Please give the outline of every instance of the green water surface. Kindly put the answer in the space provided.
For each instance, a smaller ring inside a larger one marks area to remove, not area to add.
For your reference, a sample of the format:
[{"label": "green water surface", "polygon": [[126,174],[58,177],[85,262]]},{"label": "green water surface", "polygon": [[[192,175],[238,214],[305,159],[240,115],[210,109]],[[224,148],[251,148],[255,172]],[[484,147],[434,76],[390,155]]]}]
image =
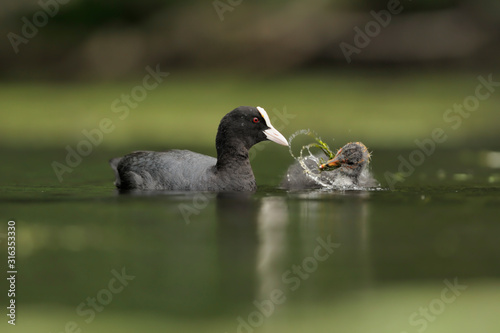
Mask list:
[{"label": "green water surface", "polygon": [[[343,332],[497,332],[500,328],[498,316],[500,289],[500,189],[499,170],[483,163],[484,152],[461,150],[437,151],[409,175],[391,189],[387,187],[386,172],[398,173],[399,156],[408,157],[412,150],[375,150],[371,169],[382,184],[381,189],[368,191],[284,191],[276,187],[292,159],[284,148],[268,145],[252,161],[259,188],[256,193],[238,194],[216,193],[158,193],[147,195],[118,195],[113,186],[113,174],[106,161],[119,151],[95,151],[59,183],[50,163],[65,157],[60,150],[4,149],[0,198],[1,233],[7,233],[7,220],[16,221],[17,309],[16,327],[8,326],[5,314],[0,325],[14,332]],[[2,309],[6,306],[6,280],[2,278]],[[6,241],[1,240],[2,261],[6,261]]]}]

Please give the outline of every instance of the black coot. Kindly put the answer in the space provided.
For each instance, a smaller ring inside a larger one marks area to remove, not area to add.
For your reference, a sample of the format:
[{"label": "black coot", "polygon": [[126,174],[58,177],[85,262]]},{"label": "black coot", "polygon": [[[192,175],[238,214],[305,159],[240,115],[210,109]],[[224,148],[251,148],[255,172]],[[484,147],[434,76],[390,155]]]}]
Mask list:
[{"label": "black coot", "polygon": [[217,158],[204,155],[186,150],[171,150],[163,152],[141,151],[131,153],[122,157],[112,159],[110,163],[115,172],[116,179],[115,184],[119,189],[126,190],[136,189],[140,190],[221,191],[252,191],[256,189],[256,182],[248,156],[249,149],[255,144],[265,140],[270,140],[282,145],[289,145],[284,136],[273,127],[266,111],[260,107],[241,106],[226,114],[222,119],[218,128],[216,139]]},{"label": "black coot", "polygon": [[351,142],[339,149],[334,158],[319,166],[313,158],[309,157],[305,158],[304,162],[308,168],[319,181],[317,182],[307,175],[304,170],[298,162],[296,162],[290,166],[280,186],[286,189],[300,189],[321,188],[322,186],[319,182],[328,185],[339,187],[352,186],[371,187],[378,186],[378,182],[374,179],[369,170],[370,154],[366,146],[360,142]]}]

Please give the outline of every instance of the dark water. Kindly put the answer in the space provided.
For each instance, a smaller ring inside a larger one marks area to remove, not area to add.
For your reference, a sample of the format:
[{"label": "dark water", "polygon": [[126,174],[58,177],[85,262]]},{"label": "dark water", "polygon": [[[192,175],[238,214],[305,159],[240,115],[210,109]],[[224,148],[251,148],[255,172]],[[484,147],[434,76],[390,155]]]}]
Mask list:
[{"label": "dark water", "polygon": [[[386,172],[396,173],[402,157],[407,158],[412,152],[375,150],[371,167],[385,190],[332,192],[314,191],[288,192],[275,188],[292,158],[273,147],[258,152],[252,162],[260,189],[252,194],[177,193],[144,195],[119,195],[112,187],[113,174],[106,164],[107,158],[122,153],[96,151],[59,182],[53,172],[50,162],[65,159],[62,151],[3,150],[0,203],[2,263],[6,261],[7,220],[16,221],[17,309],[16,328],[7,324],[8,317],[4,315],[0,327],[21,332],[307,332],[500,332],[500,185],[500,173],[493,153],[474,151],[440,151],[429,157],[405,178],[404,171],[392,191],[387,188]],[[6,280],[2,278],[2,310],[8,305]]]}]

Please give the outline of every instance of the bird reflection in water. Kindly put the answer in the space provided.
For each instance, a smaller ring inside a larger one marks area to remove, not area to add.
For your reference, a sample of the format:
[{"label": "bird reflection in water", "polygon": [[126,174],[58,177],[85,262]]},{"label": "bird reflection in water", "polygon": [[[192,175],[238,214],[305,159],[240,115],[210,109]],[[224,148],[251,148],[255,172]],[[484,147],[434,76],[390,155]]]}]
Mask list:
[{"label": "bird reflection in water", "polygon": [[[369,253],[369,241],[370,237],[368,192],[358,191],[351,191],[340,193],[327,193],[319,191],[289,193],[285,196],[269,196],[258,199],[249,194],[227,195],[219,194],[217,201],[219,257],[221,280],[220,289],[231,308],[235,309],[235,301],[243,307],[234,315],[242,315],[255,308],[254,303],[271,299],[276,291],[281,291],[283,295],[281,299],[300,301],[306,299],[328,300],[350,288],[369,287],[372,279],[371,263]],[[322,260],[316,260],[314,269],[305,266],[318,252],[317,248],[327,243],[336,245],[330,253],[322,249]],[[297,206],[287,204],[296,200],[300,202]]]}]

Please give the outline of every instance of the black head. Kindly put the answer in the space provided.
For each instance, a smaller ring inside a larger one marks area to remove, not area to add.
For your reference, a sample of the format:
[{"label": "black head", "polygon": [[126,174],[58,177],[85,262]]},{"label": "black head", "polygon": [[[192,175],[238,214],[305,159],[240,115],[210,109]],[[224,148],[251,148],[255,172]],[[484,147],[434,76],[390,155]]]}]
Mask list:
[{"label": "black head", "polygon": [[339,149],[335,157],[324,164],[320,165],[320,170],[338,169],[338,171],[353,178],[357,178],[369,163],[371,156],[366,146],[360,142],[351,142]]},{"label": "black head", "polygon": [[240,106],[227,114],[223,117],[220,123],[216,139],[216,145],[218,152],[224,147],[229,146],[234,147],[243,146],[247,150],[257,143],[266,140],[270,140],[282,145],[288,146],[288,143],[284,136],[273,127],[266,111],[260,107]]}]

